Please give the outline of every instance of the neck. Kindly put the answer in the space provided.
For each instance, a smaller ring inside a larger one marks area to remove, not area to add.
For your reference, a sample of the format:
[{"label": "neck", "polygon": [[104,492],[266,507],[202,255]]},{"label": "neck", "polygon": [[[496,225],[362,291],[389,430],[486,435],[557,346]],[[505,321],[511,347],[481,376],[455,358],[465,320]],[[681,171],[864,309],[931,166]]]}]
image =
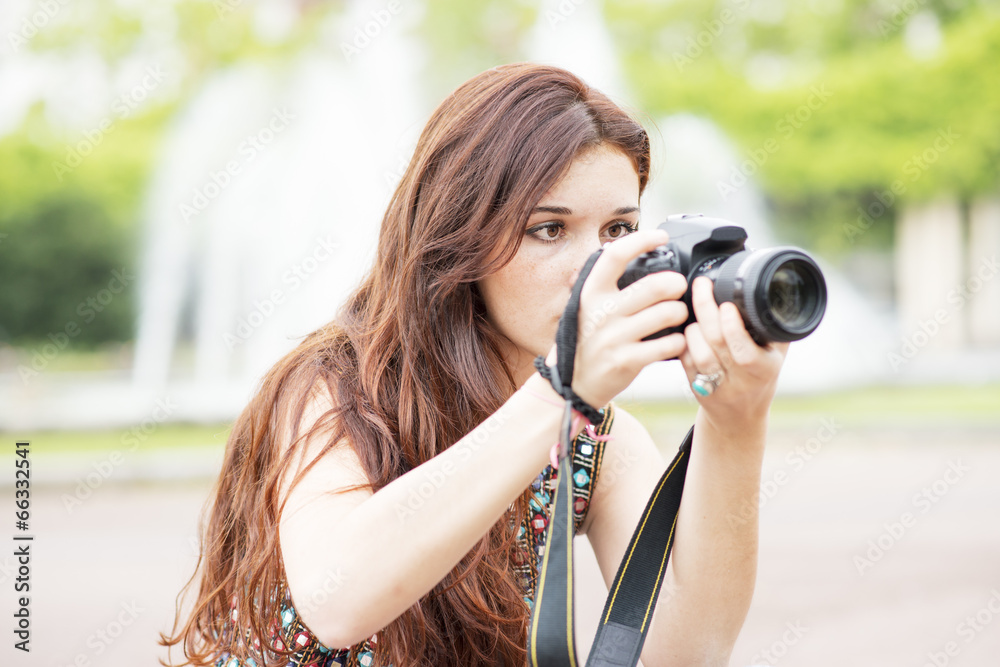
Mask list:
[{"label": "neck", "polygon": [[520,348],[511,344],[504,351],[503,360],[509,369],[517,387],[521,387],[536,371],[533,364],[535,356],[528,351]]},{"label": "neck", "polygon": [[530,357],[526,363],[515,369],[512,373],[517,387],[521,387],[536,371],[533,364],[534,357]]}]

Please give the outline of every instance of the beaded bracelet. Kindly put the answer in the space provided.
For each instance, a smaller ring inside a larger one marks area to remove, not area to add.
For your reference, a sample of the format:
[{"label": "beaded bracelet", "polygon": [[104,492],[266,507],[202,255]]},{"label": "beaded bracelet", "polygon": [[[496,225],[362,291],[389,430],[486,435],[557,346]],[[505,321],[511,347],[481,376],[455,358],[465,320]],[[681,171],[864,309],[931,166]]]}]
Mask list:
[{"label": "beaded bracelet", "polygon": [[601,416],[599,410],[588,403],[572,390],[571,386],[564,386],[559,376],[558,365],[548,366],[540,354],[534,360],[533,364],[541,376],[549,381],[556,393],[565,397],[576,410],[580,411],[593,425],[601,422]]}]

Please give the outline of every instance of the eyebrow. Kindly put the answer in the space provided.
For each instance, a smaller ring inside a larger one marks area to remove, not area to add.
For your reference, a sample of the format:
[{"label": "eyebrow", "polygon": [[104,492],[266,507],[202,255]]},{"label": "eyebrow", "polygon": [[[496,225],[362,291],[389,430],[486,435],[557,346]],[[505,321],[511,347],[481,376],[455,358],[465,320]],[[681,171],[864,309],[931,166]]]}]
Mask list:
[{"label": "eyebrow", "polygon": [[[572,211],[568,207],[558,206],[537,206],[533,209],[533,213],[547,213],[561,215],[572,215]],[[613,213],[613,215],[624,215],[638,211],[639,211],[639,208],[635,206],[627,206],[616,209]]]}]

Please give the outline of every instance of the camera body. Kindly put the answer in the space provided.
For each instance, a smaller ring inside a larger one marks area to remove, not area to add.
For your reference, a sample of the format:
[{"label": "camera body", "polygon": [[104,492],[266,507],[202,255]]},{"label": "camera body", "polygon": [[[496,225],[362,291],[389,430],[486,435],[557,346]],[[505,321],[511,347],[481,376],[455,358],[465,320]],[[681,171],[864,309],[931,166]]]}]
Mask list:
[{"label": "camera body", "polygon": [[658,227],[670,233],[669,242],[630,261],[618,283],[618,288],[623,289],[645,276],[660,271],[675,271],[687,277],[689,287],[682,298],[689,308],[689,319],[680,326],[666,328],[642,339],[649,340],[682,331],[695,320],[691,299],[691,284],[696,277],[705,276],[713,280],[715,301],[720,304],[727,301],[734,303],[740,312],[748,332],[758,345],[764,346],[773,341],[794,341],[808,336],[819,324],[825,312],[827,293],[825,279],[816,262],[803,250],[788,246],[749,251],[746,247],[747,234],[744,229],[726,220],[705,217],[700,214],[671,215]]}]

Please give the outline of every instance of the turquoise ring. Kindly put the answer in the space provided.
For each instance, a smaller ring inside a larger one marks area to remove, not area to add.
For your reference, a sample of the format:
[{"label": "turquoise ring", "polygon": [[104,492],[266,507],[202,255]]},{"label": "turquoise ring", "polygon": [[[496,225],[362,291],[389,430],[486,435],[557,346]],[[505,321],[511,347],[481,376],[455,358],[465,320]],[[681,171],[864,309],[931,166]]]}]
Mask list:
[{"label": "turquoise ring", "polygon": [[694,380],[691,384],[692,390],[700,396],[705,397],[709,396],[717,389],[723,378],[723,374],[720,370],[719,372],[708,374],[697,373]]}]

